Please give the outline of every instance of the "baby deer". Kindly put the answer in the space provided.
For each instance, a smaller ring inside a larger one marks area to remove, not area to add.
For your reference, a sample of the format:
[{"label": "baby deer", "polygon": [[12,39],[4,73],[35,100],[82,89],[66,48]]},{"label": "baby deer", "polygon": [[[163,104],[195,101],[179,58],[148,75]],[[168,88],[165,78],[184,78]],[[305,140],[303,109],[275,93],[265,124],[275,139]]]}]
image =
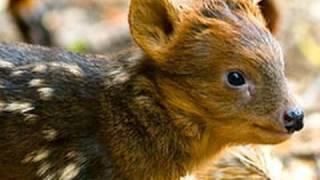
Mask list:
[{"label": "baby deer", "polygon": [[303,126],[303,112],[295,103],[288,89],[284,71],[283,56],[279,44],[268,30],[263,16],[255,1],[248,0],[131,0],[129,20],[132,35],[138,46],[112,57],[85,55],[81,55],[61,50],[21,44],[0,44],[0,175],[3,180],[11,179],[34,180],[40,179],[78,180],[104,180],[108,179],[157,180],[177,179],[190,173],[207,162],[226,146],[237,144],[276,144],[288,139],[293,132],[300,130]]}]

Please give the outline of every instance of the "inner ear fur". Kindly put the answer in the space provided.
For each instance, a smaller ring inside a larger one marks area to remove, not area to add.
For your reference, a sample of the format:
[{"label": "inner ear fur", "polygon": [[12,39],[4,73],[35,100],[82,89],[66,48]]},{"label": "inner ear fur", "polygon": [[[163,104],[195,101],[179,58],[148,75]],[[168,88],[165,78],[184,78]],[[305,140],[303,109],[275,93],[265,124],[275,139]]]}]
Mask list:
[{"label": "inner ear fur", "polygon": [[281,17],[279,9],[279,5],[277,4],[276,0],[260,0],[258,3],[258,4],[265,19],[267,24],[266,24],[268,29],[270,30],[272,34],[276,35],[279,30],[280,19]]},{"label": "inner ear fur", "polygon": [[187,5],[191,4],[191,0],[132,0],[131,3],[129,15],[129,21],[131,33],[135,41],[144,51],[148,55],[154,59],[161,61],[159,55],[163,49],[168,43],[171,37],[174,33],[180,20],[180,14],[187,6]]}]

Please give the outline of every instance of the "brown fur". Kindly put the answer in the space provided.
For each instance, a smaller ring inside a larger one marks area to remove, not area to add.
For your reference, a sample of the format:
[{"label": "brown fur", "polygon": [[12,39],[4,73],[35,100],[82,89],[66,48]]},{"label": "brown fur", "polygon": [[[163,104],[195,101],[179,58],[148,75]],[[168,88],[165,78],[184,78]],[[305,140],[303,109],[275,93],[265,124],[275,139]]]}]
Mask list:
[{"label": "brown fur", "polygon": [[261,11],[265,18],[266,18],[267,26],[273,34],[276,34],[279,30],[280,26],[281,16],[279,8],[279,5],[277,5],[276,0],[263,0],[259,2],[259,5],[261,9]]},{"label": "brown fur", "polygon": [[[250,143],[269,144],[279,143],[290,137],[284,128],[284,124],[280,116],[284,109],[294,104],[287,87],[281,50],[280,46],[266,27],[263,17],[257,5],[247,0],[201,0],[197,1],[185,0],[131,0],[129,19],[132,35],[139,47],[112,57],[73,54],[62,50],[50,49],[35,46],[0,44],[0,176],[9,179],[140,179],[150,179],[159,180],[180,178],[204,165],[221,151],[224,147],[235,144],[246,144]],[[227,86],[223,75],[230,70],[242,71],[248,82],[254,88],[244,92]]]}]

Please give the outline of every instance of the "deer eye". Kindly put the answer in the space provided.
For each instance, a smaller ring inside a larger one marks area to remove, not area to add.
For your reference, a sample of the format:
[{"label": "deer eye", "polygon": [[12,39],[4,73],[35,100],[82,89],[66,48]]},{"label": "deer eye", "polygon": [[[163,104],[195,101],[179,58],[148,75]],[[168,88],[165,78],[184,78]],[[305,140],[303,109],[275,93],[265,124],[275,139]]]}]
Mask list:
[{"label": "deer eye", "polygon": [[241,72],[233,71],[228,73],[227,74],[227,79],[228,85],[232,87],[236,87],[236,88],[245,84],[246,84],[245,78],[244,77]]}]

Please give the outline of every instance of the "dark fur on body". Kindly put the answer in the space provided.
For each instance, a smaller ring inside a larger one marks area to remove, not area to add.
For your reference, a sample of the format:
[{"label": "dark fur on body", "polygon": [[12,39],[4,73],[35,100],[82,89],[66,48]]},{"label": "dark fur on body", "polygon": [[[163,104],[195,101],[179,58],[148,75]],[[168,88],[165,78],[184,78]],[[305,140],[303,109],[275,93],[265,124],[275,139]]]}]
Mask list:
[{"label": "dark fur on body", "polygon": [[[281,142],[290,137],[279,117],[283,108],[292,105],[283,71],[283,62],[280,47],[266,28],[262,17],[257,6],[247,0],[203,0],[201,6],[187,7],[189,0],[175,1],[132,0],[129,20],[133,37],[140,47],[112,57],[81,55],[64,51],[20,44],[16,45],[0,44],[0,178],[5,179],[58,179],[62,180],[85,179],[132,179],[137,180],[146,179],[159,180],[179,178],[203,165],[227,145],[252,143],[273,144]],[[238,68],[244,73],[254,89],[249,92],[236,90],[228,87],[223,79],[225,73]],[[183,2],[187,6],[178,6]],[[189,9],[186,13],[184,8]]]},{"label": "dark fur on body", "polygon": [[[0,94],[1,99],[0,117],[1,121],[0,130],[0,150],[1,154],[0,161],[0,177],[6,177],[17,176],[16,179],[33,179],[51,177],[55,179],[63,178],[63,169],[70,165],[80,170],[75,179],[91,179],[95,177],[106,179],[104,173],[109,174],[107,166],[111,161],[109,146],[102,146],[101,137],[106,137],[99,127],[104,126],[103,130],[108,132],[115,131],[118,125],[128,126],[123,135],[127,136],[142,133],[138,132],[139,120],[133,114],[129,107],[125,107],[121,101],[135,101],[134,92],[137,96],[143,96],[145,92],[135,92],[127,81],[133,77],[137,76],[137,59],[119,56],[117,60],[108,61],[104,58],[83,56],[59,50],[51,50],[39,47],[29,46],[20,44],[16,45],[0,44],[0,85],[1,89]],[[101,124],[103,119],[113,118],[115,124]],[[114,138],[121,138],[113,132],[105,140],[110,141]],[[130,123],[120,123],[125,119],[132,119]],[[107,117],[109,112],[122,112],[114,113],[112,117]],[[103,169],[103,174],[99,173],[99,169]],[[109,170],[114,172],[113,167],[109,167]],[[108,159],[107,164],[102,161]],[[117,93],[121,93],[121,99]],[[139,128],[142,132],[144,127]],[[39,156],[44,156],[42,160]],[[137,132],[129,132],[132,130]]]},{"label": "dark fur on body", "polygon": [[[59,50],[50,50],[45,48],[20,44],[14,45],[0,44],[0,81],[1,92],[0,115],[1,119],[0,134],[0,176],[18,179],[66,179],[74,177],[70,179],[121,179],[124,170],[129,174],[138,174],[130,171],[141,171],[134,179],[148,179],[146,174],[168,174],[163,177],[177,177],[179,174],[171,174],[171,169],[181,168],[182,173],[187,170],[183,167],[179,167],[179,161],[186,161],[185,152],[179,150],[187,139],[183,140],[178,128],[174,126],[168,117],[166,110],[159,103],[161,98],[149,72],[142,64],[140,55],[134,55],[129,51],[109,61],[103,57],[83,56]],[[150,169],[137,169],[140,167],[129,167],[140,163],[149,165]],[[122,163],[130,163],[126,170],[116,166],[126,166]],[[124,162],[121,158],[125,157]]]}]

